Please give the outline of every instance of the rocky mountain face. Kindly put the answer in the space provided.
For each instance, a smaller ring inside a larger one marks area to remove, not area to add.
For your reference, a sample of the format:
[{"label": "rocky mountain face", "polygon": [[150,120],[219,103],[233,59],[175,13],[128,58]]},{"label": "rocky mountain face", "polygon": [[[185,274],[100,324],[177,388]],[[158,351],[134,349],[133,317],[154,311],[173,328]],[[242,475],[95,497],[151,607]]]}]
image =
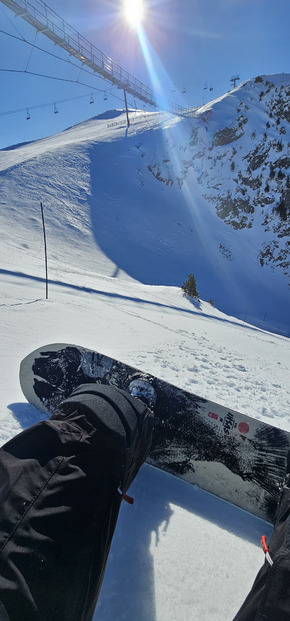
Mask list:
[{"label": "rocky mountain face", "polygon": [[[290,219],[290,75],[282,75],[272,76],[259,76],[242,84],[226,95],[196,110],[193,117],[189,140],[182,147],[184,155],[178,174],[170,159],[152,164],[148,168],[155,177],[169,186],[177,182],[181,188],[188,176],[189,170],[193,170],[196,180],[206,201],[214,206],[217,214],[228,226],[238,231],[255,227],[255,232],[259,240],[257,254],[257,259],[261,266],[268,265],[274,269],[282,270],[285,275],[289,275],[290,256],[289,247]],[[230,260],[232,252],[220,243],[220,252]]]}]

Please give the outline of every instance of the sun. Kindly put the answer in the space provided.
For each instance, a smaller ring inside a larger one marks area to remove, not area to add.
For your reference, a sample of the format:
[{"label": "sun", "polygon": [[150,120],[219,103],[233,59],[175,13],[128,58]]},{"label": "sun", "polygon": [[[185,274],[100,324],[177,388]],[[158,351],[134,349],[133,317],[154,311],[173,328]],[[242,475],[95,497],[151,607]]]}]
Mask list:
[{"label": "sun", "polygon": [[124,0],[124,11],[126,19],[132,27],[137,29],[140,25],[142,21],[144,13],[143,8],[143,0]]}]

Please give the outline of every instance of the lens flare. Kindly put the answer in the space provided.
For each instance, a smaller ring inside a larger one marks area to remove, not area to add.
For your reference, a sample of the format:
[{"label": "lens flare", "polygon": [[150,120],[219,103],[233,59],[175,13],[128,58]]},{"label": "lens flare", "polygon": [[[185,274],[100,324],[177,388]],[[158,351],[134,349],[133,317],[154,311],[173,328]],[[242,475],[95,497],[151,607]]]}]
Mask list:
[{"label": "lens flare", "polygon": [[124,9],[125,17],[132,27],[138,29],[142,21],[144,12],[143,9],[143,4],[142,0],[124,0]]}]

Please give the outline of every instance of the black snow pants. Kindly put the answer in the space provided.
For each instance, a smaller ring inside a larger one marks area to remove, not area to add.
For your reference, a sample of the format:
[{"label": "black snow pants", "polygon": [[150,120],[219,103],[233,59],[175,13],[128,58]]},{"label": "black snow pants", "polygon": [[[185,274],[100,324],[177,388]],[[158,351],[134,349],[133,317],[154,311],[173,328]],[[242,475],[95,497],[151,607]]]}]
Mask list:
[{"label": "black snow pants", "polygon": [[0,449],[0,621],[90,621],[93,616],[119,511],[121,500],[148,454],[151,442],[154,415],[141,401],[114,387],[90,384],[80,386],[53,414],[50,420],[40,422],[19,434]]},{"label": "black snow pants", "polygon": [[285,488],[282,494],[277,513],[275,523],[275,528],[269,543],[269,551],[273,563],[272,567],[267,559],[258,574],[251,590],[240,610],[235,617],[233,621],[290,621],[290,489]]}]

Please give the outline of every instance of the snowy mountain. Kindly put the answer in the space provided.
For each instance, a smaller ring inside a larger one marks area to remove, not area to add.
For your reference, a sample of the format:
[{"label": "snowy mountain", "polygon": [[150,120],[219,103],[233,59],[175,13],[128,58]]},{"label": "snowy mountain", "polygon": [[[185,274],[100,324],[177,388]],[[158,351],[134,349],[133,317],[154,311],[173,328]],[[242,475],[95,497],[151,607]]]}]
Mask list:
[{"label": "snowy mountain", "polygon": [[1,249],[4,255],[16,244],[19,249],[19,265],[25,255],[33,275],[43,274],[40,253],[41,236],[40,200],[44,206],[47,231],[50,278],[59,273],[59,265],[72,264],[76,271],[83,268],[95,273],[148,284],[181,286],[189,273],[194,272],[201,299],[213,301],[220,310],[258,325],[287,335],[289,331],[289,290],[287,280],[289,264],[289,147],[290,139],[289,108],[290,76],[270,76],[249,81],[221,98],[193,112],[193,117],[182,118],[166,113],[131,112],[129,129],[124,111],[112,111],[69,129],[59,135],[0,152],[1,188],[1,206],[0,221],[4,242]]},{"label": "snowy mountain", "polygon": [[[235,229],[254,228],[259,241],[257,247],[258,252],[257,256],[262,266],[266,264],[280,268],[286,276],[290,277],[289,242],[290,195],[290,75],[283,76],[259,76],[237,88],[230,94],[207,106],[206,111],[201,113],[204,124],[202,128],[196,128],[193,133],[193,140],[199,149],[194,160],[194,167],[200,171],[199,182],[204,188],[203,196],[213,203],[220,218]],[[230,257],[232,252],[222,246],[220,250]],[[210,137],[205,139],[207,131]],[[200,148],[203,140],[205,146]]]},{"label": "snowy mountain", "polygon": [[[190,145],[194,126],[206,136],[220,102],[211,102],[211,118],[201,120],[207,109],[196,110],[194,118],[182,119],[163,113],[133,112],[128,132],[124,113],[118,110],[70,129],[57,136],[0,152],[1,179],[0,220],[1,239],[0,252],[1,301],[0,306],[1,363],[0,372],[0,444],[46,416],[25,401],[18,378],[20,360],[34,349],[50,342],[74,343],[93,348],[156,375],[194,393],[290,431],[289,412],[290,339],[280,334],[270,333],[243,320],[255,310],[257,320],[281,330],[289,319],[286,278],[281,267],[261,265],[256,253],[263,235],[273,234],[255,226],[238,229],[220,219],[213,201],[204,199],[205,185],[196,180],[200,174],[191,164],[182,180],[183,160],[196,153],[196,145]],[[242,603],[263,560],[259,536],[271,533],[271,526],[228,503],[145,464],[131,489],[136,504],[122,508],[94,621],[193,621],[230,621]],[[195,273],[200,297],[213,297],[217,307],[203,300],[193,303],[179,288],[190,270]],[[44,207],[48,247],[49,297],[45,300],[45,275],[40,200]],[[236,309],[242,320],[220,311],[219,306]],[[241,93],[242,87],[224,97],[225,104]],[[213,135],[223,127],[217,124]]]}]

